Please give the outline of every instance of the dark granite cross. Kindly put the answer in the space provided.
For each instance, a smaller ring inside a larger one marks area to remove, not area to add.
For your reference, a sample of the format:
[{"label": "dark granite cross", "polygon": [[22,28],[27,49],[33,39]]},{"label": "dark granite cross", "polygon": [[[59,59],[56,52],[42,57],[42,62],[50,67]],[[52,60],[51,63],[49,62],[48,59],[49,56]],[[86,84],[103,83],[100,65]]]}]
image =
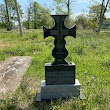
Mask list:
[{"label": "dark granite cross", "polygon": [[74,37],[75,39],[76,35],[76,25],[70,29],[66,28],[64,25],[64,21],[67,16],[68,15],[51,15],[55,21],[55,26],[51,29],[47,29],[44,27],[43,26],[44,34],[44,38],[48,37],[49,36],[53,36],[55,39],[54,44],[55,46],[52,52],[52,56],[55,58],[55,62],[54,60],[53,65],[64,64],[68,64],[65,60],[66,56],[67,58],[68,52],[65,47],[66,42],[64,38],[69,35]]}]

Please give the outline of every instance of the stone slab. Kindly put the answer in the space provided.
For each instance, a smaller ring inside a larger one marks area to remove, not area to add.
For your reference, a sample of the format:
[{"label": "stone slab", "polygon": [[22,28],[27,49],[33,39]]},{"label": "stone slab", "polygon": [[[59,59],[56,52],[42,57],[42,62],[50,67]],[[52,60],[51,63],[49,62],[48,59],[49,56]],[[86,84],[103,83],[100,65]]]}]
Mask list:
[{"label": "stone slab", "polygon": [[[40,102],[51,102],[53,100],[49,99],[41,99],[41,89],[36,95],[36,104],[38,104]],[[80,100],[85,100],[86,99],[85,95],[84,95],[82,90],[80,90],[80,97],[79,95]],[[62,99],[62,100],[66,100],[64,99],[66,98]],[[56,100],[55,98],[54,100]],[[71,97],[70,96],[70,98],[71,98]]]},{"label": "stone slab", "polygon": [[16,90],[20,84],[21,79],[23,75],[30,63],[31,59],[29,56],[18,56],[16,57],[12,57],[8,59],[1,63],[0,64],[0,93],[5,93],[9,91],[13,91],[12,92]]},{"label": "stone slab", "polygon": [[45,66],[45,75],[46,85],[54,85],[69,84],[75,84],[75,65],[72,61],[72,63],[60,65],[53,65],[50,63],[46,63]]},{"label": "stone slab", "polygon": [[46,85],[46,81],[44,79],[41,83],[41,99],[44,100],[53,99],[62,98],[60,99],[64,98],[75,97],[79,97],[80,95],[80,84],[78,80],[76,78],[75,83],[76,84],[70,84],[56,85]]}]

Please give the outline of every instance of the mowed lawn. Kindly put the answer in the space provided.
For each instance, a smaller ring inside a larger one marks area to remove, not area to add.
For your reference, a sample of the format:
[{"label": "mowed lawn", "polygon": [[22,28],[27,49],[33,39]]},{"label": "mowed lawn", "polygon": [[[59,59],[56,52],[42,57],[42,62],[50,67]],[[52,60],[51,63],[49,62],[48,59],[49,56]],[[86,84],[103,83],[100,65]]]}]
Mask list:
[{"label": "mowed lawn", "polygon": [[17,90],[16,92],[11,95],[7,94],[7,98],[3,98],[0,102],[0,110],[110,110],[110,32],[103,31],[99,34],[93,32],[89,30],[78,30],[77,33],[76,39],[70,36],[66,36],[66,47],[68,51],[69,55],[66,59],[69,62],[74,62],[76,65],[76,78],[79,79],[79,80],[81,84],[81,88],[86,97],[85,101],[78,98],[74,98],[61,101],[60,99],[56,101],[52,101],[51,103],[38,103],[37,106],[35,101],[36,93],[39,91],[40,87],[40,82],[45,78],[45,74],[44,65],[47,62],[52,62],[54,59],[51,54],[52,50],[54,47],[54,39],[53,37],[49,37],[45,39],[43,39],[43,34],[42,30],[26,30],[23,37],[20,37],[18,31],[13,31],[9,32],[5,31],[0,32],[0,62],[1,62],[6,59],[13,56],[29,56],[33,59],[27,71],[23,77],[20,86]]}]

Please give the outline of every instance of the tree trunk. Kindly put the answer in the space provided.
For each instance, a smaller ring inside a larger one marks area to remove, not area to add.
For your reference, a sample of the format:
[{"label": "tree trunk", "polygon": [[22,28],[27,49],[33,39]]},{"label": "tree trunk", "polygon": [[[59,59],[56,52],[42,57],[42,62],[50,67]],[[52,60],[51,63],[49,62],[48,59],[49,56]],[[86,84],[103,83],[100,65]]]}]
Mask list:
[{"label": "tree trunk", "polygon": [[68,0],[67,5],[67,9],[68,21],[67,25],[70,29],[71,24],[70,20],[71,22],[70,17],[70,0]]},{"label": "tree trunk", "polygon": [[6,18],[6,22],[8,25],[7,24],[8,28],[7,26],[7,31],[10,31],[12,29],[10,23],[10,19],[8,9],[7,0],[4,0],[5,2],[6,14],[7,12]]},{"label": "tree trunk", "polygon": [[[107,9],[107,7],[109,5],[110,0],[108,0],[106,5],[105,8],[104,8],[104,2],[105,2],[105,0],[102,0],[101,13],[100,12],[99,27],[98,30],[100,33],[101,26],[103,22],[104,15]],[[103,8],[104,8],[104,9]]]},{"label": "tree trunk", "polygon": [[104,4],[105,0],[102,0],[101,10],[100,15],[99,23],[98,32],[100,32],[102,22],[103,16],[103,12]]},{"label": "tree trunk", "polygon": [[70,0],[68,0],[67,6],[68,12],[68,17],[70,14]]},{"label": "tree trunk", "polygon": [[17,0],[13,0],[15,1],[15,5],[17,13],[18,20],[19,26],[20,36],[23,36],[23,33],[21,24],[20,17],[18,9]]},{"label": "tree trunk", "polygon": [[28,29],[30,29],[30,8],[28,8]]},{"label": "tree trunk", "polygon": [[109,4],[110,0],[108,0],[103,13],[103,18],[104,16],[104,15],[107,10],[107,8]]},{"label": "tree trunk", "polygon": [[34,4],[34,29],[37,29],[36,24],[36,1]]}]

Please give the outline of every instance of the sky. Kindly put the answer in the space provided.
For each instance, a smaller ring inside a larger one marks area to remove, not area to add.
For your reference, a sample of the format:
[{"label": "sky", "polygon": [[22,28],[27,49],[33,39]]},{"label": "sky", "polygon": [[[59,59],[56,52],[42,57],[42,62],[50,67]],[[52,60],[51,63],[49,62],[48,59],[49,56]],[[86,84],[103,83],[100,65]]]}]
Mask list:
[{"label": "sky", "polygon": [[[72,5],[73,6],[72,9],[73,9],[72,11],[76,16],[77,12],[78,14],[83,12],[84,11],[88,10],[89,4],[90,6],[90,0],[72,0],[75,1]],[[25,7],[24,10],[25,11],[27,10],[25,10],[27,6],[28,8],[29,2],[34,1],[35,1],[39,3],[44,6],[49,7],[53,5],[53,0],[18,0],[18,2],[23,6],[21,7]],[[53,10],[52,14],[55,14]]]},{"label": "sky", "polygon": [[[74,0],[73,0],[74,2],[72,5],[72,11],[74,16],[76,16],[83,13],[83,14],[87,14],[87,13],[89,10],[89,6],[94,4],[92,3],[94,2],[90,2],[95,0]],[[22,7],[24,13],[26,13],[27,9],[27,7],[29,6],[29,2],[30,3],[33,1],[35,1],[46,7],[48,7],[48,8],[53,5],[53,0],[17,0]],[[110,18],[110,10],[109,13],[106,13],[106,16]],[[96,0],[98,3],[101,3],[102,0]],[[3,3],[4,0],[0,0],[0,3]],[[54,10],[52,13],[53,14],[55,14]]]}]

